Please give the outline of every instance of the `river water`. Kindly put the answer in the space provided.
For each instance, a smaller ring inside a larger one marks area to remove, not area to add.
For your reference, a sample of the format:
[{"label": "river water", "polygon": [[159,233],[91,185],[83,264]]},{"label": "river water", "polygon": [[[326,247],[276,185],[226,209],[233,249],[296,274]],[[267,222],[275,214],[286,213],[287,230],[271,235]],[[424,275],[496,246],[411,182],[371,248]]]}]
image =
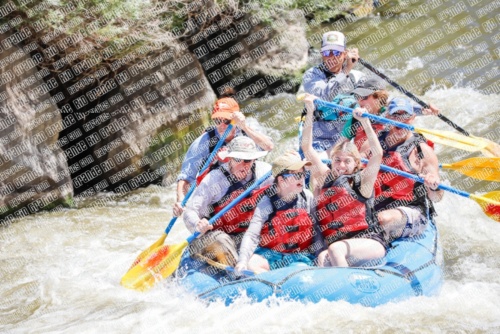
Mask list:
[{"label": "river water", "polygon": [[[437,221],[445,258],[445,281],[440,296],[414,298],[406,301],[368,308],[343,302],[310,304],[271,299],[270,303],[251,304],[243,297],[227,308],[221,303],[206,305],[171,281],[164,281],[147,293],[140,293],[122,288],[118,282],[136,256],[159,237],[170,219],[175,193],[174,187],[151,186],[123,195],[104,194],[76,202],[77,208],[53,213],[42,213],[24,218],[0,230],[0,333],[120,333],[263,332],[268,333],[349,332],[428,332],[439,333],[500,332],[500,225],[485,216],[479,206],[471,200],[449,194],[436,207],[439,214]],[[370,52],[375,52],[402,35],[429,18],[434,18],[435,24],[429,31],[456,25],[460,29],[454,33],[446,33],[441,42],[429,45],[410,57],[384,67],[386,74],[402,84],[411,84],[411,80],[437,62],[452,59],[479,45],[475,56],[453,68],[446,69],[427,80],[422,76],[416,91],[423,99],[440,107],[444,114],[475,135],[484,136],[499,128],[500,94],[483,92],[498,80],[498,38],[494,38],[498,29],[486,32],[484,23],[491,19],[498,24],[498,2],[447,1],[372,45],[362,49],[362,56],[370,60]],[[277,143],[276,151],[296,147],[296,125],[292,119],[300,113],[301,107],[290,95],[284,94],[267,100],[250,101],[247,105],[249,122],[274,138]],[[385,17],[383,11],[347,25],[343,31],[359,36],[349,39],[349,43],[360,43],[364,37],[365,24],[371,31],[377,27],[389,30],[389,24],[403,19],[404,15]],[[497,182],[475,182],[454,172],[443,171],[441,175],[445,183],[470,192],[486,192],[500,189]],[[471,42],[453,46],[452,50],[435,59],[426,58],[447,42],[475,27],[483,34]],[[464,70],[459,80],[453,82],[459,75],[449,76],[488,53],[494,60],[472,74]],[[457,161],[472,155],[437,145],[436,152],[442,162]],[[430,129],[451,130],[447,125],[432,116],[418,119],[417,126]],[[167,239],[167,243],[177,243],[189,235],[181,222],[177,222]],[[463,4],[467,9],[450,18],[442,12],[448,8],[461,8]],[[425,34],[419,33],[400,46],[416,45]],[[425,3],[414,1],[399,12],[407,12]],[[392,55],[389,51],[385,57],[371,58],[376,66]],[[485,16],[480,17],[476,12],[487,5],[492,6]],[[485,77],[483,84],[476,86],[474,81],[481,76]],[[275,106],[278,110],[272,114],[264,112]]]}]

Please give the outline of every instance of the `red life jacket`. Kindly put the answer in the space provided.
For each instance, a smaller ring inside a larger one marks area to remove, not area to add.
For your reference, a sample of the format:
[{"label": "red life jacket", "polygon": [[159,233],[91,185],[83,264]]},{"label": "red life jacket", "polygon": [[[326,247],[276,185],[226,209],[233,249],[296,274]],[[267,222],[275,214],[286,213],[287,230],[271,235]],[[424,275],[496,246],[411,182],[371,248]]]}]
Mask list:
[{"label": "red life jacket", "polygon": [[[355,135],[354,139],[354,143],[358,150],[361,150],[362,145],[364,144],[367,139],[367,136],[360,122],[357,123],[360,126],[357,126]],[[372,127],[374,131],[377,136],[384,128],[384,124],[378,123],[372,123]]]},{"label": "red life jacket", "polygon": [[[408,178],[384,171],[380,171],[374,186],[375,190],[375,210],[380,211],[395,208],[401,206],[411,206],[419,208],[423,214],[430,209],[433,214],[434,210],[431,202],[427,196],[427,192],[423,184],[414,181]],[[382,163],[390,167],[414,174],[418,172],[412,168],[409,159],[411,152],[417,148],[418,159],[423,159],[423,154],[420,145],[422,143],[426,143],[426,139],[418,134],[412,134],[414,135],[403,143],[390,148],[384,151],[384,155]]]},{"label": "red life jacket", "polygon": [[[336,241],[352,237],[362,231],[366,230],[375,223],[373,212],[373,196],[367,199],[363,197],[359,191],[361,180],[359,172],[351,175],[343,175],[334,180],[329,176],[322,187],[320,197],[316,198],[317,202],[317,206],[316,217],[320,227],[321,232],[326,242],[330,244]],[[353,184],[351,187],[351,180]]]},{"label": "red life jacket", "polygon": [[314,222],[307,209],[307,201],[304,191],[297,197],[297,202],[292,205],[279,205],[284,202],[276,195],[269,197],[273,207],[273,212],[268,219],[263,225],[260,236],[260,247],[271,249],[281,253],[304,252],[308,252],[313,242],[313,230]]},{"label": "red life jacket", "polygon": [[[264,191],[267,187],[253,190],[249,196],[242,200],[220,218],[213,223],[214,230],[221,230],[229,234],[237,234],[245,232],[247,230],[257,204],[263,195]],[[255,179],[255,163],[251,169],[252,176],[251,180],[244,185],[240,182],[242,181],[232,182],[233,178],[227,170],[221,167],[219,169],[224,175],[231,185],[228,188],[224,196],[217,202],[212,205],[211,213],[209,218],[214,216],[233,200],[246,190],[245,189],[252,185]]]}]

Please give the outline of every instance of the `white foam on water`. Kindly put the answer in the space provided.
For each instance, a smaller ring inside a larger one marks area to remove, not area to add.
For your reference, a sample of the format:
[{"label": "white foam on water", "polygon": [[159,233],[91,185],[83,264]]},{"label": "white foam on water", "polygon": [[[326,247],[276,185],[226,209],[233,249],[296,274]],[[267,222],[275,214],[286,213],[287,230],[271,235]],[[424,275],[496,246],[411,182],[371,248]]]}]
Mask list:
[{"label": "white foam on water", "polygon": [[421,58],[417,57],[413,57],[406,61],[406,67],[405,71],[409,72],[410,71],[417,69],[423,68],[424,67],[424,63]]}]

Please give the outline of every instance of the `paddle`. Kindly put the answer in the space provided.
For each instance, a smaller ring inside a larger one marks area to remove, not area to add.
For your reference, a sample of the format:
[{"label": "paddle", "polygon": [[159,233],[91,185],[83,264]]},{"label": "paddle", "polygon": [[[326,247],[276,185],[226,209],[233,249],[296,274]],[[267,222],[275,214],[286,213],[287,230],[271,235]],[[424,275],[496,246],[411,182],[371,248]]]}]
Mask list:
[{"label": "paddle", "polygon": [[[362,116],[372,119],[380,123],[393,125],[402,128],[408,129],[408,130],[423,134],[427,138],[434,142],[472,152],[484,150],[488,144],[484,142],[479,142],[473,138],[454,133],[447,131],[429,130],[415,127],[411,125],[399,122],[378,116],[367,113],[363,113]],[[352,112],[354,109],[322,100],[317,99],[313,102],[318,106],[324,106],[347,112]]]},{"label": "paddle", "polygon": [[[454,193],[467,198],[471,198],[479,204],[487,216],[500,223],[500,191],[496,191],[490,192],[481,196],[467,193],[467,192],[442,184],[438,184],[438,188],[444,190]],[[416,175],[412,174],[396,169],[390,167],[385,165],[380,165],[381,170],[396,174],[413,180],[417,182],[424,183],[424,179]],[[362,160],[363,163],[367,163],[369,160],[363,159]]]},{"label": "paddle", "polygon": [[[500,158],[491,158],[479,157],[477,158],[471,158],[461,161],[456,162],[451,164],[440,164],[439,167],[442,168],[452,169],[457,171],[467,176],[482,180],[491,181],[500,181]],[[326,164],[331,164],[331,159],[323,159],[322,162]]]},{"label": "paddle", "polygon": [[[200,254],[195,254],[194,257],[206,262],[210,265],[217,268],[231,272],[235,272],[235,268],[230,266],[227,266],[221,263],[212,260]],[[253,276],[256,274],[252,271],[248,270],[244,270],[240,272],[242,274],[249,277]]]},{"label": "paddle", "polygon": [[461,173],[470,177],[482,180],[491,181],[500,181],[500,158],[475,157],[460,161],[449,164],[440,164],[440,167],[455,170]]},{"label": "paddle", "polygon": [[[153,252],[153,254],[145,258],[139,263],[128,271],[122,278],[121,283],[126,288],[144,291],[152,287],[154,283],[171,275],[178,267],[184,250],[200,233],[196,232],[179,244],[162,246]],[[223,215],[237,204],[253,190],[263,183],[266,179],[273,174],[269,171],[219,212],[208,221],[212,224]]]},{"label": "paddle", "polygon": [[299,145],[299,155],[303,158],[305,157],[301,146],[303,130],[304,125],[304,121],[301,119],[300,119],[298,127],[298,131]]},{"label": "paddle", "polygon": [[[464,135],[473,139],[478,142],[478,146],[486,145],[482,153],[488,156],[493,156],[500,157],[500,145],[497,144],[487,139],[478,137],[471,135],[466,131],[455,123],[442,114],[438,114],[437,116],[458,131]],[[360,63],[386,81],[401,92],[425,108],[429,108],[429,105],[388,77],[372,65],[361,58],[359,58]],[[434,140],[430,138],[428,139]]]},{"label": "paddle", "polygon": [[[177,220],[178,217],[173,217],[170,221],[163,235],[154,243],[141,253],[135,260],[129,269],[129,270],[139,263],[143,259],[151,253],[155,249],[161,246],[164,242],[168,234]],[[220,138],[212,152],[207,159],[205,163],[201,169],[199,174],[202,174],[208,167],[229,134],[233,128],[233,124],[231,123]],[[194,190],[196,186],[196,180],[191,186],[180,205],[184,207]]]}]

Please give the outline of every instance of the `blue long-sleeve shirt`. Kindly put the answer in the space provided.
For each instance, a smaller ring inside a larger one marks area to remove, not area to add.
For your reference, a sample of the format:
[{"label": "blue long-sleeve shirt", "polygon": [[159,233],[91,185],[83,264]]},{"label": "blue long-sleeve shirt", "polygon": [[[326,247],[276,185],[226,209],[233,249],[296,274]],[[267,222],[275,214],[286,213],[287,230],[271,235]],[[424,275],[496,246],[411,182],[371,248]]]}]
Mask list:
[{"label": "blue long-sleeve shirt", "polygon": [[[343,72],[335,74],[326,69],[323,63],[309,69],[304,73],[303,80],[303,87],[305,92],[316,96],[325,101],[333,101],[338,94],[344,94],[354,89],[356,83],[364,74],[357,71],[351,71],[348,76]],[[344,120],[330,121],[326,121],[316,120],[313,124],[313,147],[317,150],[322,151],[326,150],[335,145],[341,137],[341,133],[345,122]]]},{"label": "blue long-sleeve shirt", "polygon": [[[210,139],[209,133],[205,132],[194,141],[190,146],[187,152],[186,152],[184,160],[182,164],[180,173],[177,178],[177,181],[184,180],[192,184],[196,179],[197,173],[202,166],[203,160],[210,155],[209,145]],[[235,137],[243,134],[241,130],[238,127],[236,131]],[[218,141],[221,136],[217,131],[215,131],[217,139]],[[224,142],[223,146],[226,144]]]},{"label": "blue long-sleeve shirt", "polygon": [[355,84],[363,74],[357,71],[353,71],[348,75],[342,72],[335,74],[326,69],[322,63],[309,69],[304,73],[303,80],[303,85],[305,92],[316,96],[323,100],[332,101],[334,97],[341,93],[345,93],[354,89]]}]

